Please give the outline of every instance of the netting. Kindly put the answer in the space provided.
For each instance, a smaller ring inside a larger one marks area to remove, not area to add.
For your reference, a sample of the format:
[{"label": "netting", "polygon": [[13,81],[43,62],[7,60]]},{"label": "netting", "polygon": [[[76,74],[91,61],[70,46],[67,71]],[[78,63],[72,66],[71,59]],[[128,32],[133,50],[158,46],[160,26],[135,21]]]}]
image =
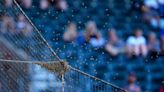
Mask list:
[{"label": "netting", "polygon": [[[18,3],[14,3],[14,5],[10,8],[6,8],[3,0],[0,1],[0,6],[1,24],[1,37],[4,37],[12,43],[15,47],[20,48],[28,54],[25,56],[33,56],[31,57],[27,57],[26,60],[35,61],[39,61],[37,60],[44,61],[52,61],[57,60],[60,58],[56,57],[55,53],[47,43],[45,40],[39,32],[28,18],[22,11]],[[16,59],[18,58],[14,58],[12,59]],[[8,59],[10,59],[9,57]]]},{"label": "netting", "polygon": [[1,26],[0,33],[0,88],[0,92],[126,92],[126,91],[114,85],[107,82],[85,73],[72,67],[68,65],[67,67],[70,68],[65,71],[62,69],[65,69],[65,65],[63,63],[62,64],[60,59],[42,36],[39,31],[33,24],[26,15],[21,8],[18,3],[14,0],[14,5],[10,8],[5,7],[4,1],[2,0],[0,2],[0,28]]},{"label": "netting", "polygon": [[70,67],[70,71],[69,69],[68,72],[65,73],[63,77],[59,74],[55,72],[49,70],[45,67],[43,67],[39,65],[36,64],[39,62],[24,61],[4,60],[0,60],[1,64],[0,65],[1,79],[0,81],[2,86],[1,89],[2,92],[78,92],[76,91],[81,92],[127,92],[122,89],[114,85],[109,83],[90,75],[80,71],[74,68]]},{"label": "netting", "polygon": [[[90,75],[86,73],[82,72],[81,71],[71,67],[71,70],[66,73],[64,77],[65,79],[65,86],[66,92],[78,92],[76,91],[81,92],[127,92],[121,88],[114,85],[105,81]],[[74,85],[76,86],[71,86]]]},{"label": "netting", "polygon": [[1,67],[0,71],[1,75],[0,73],[1,81],[0,79],[1,85],[1,92],[49,92],[49,90],[53,92],[62,92],[62,87],[61,76],[56,75],[54,72],[50,72],[38,65],[34,64],[31,62],[26,62],[20,61],[22,62],[12,61],[5,61],[1,60],[0,69]]}]

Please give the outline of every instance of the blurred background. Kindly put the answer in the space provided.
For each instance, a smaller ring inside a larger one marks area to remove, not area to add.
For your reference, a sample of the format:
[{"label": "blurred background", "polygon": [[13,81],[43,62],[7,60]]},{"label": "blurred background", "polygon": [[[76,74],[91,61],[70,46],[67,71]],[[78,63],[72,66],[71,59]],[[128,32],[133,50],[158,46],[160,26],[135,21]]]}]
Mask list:
[{"label": "blurred background", "polygon": [[[58,55],[59,57],[68,61],[70,65],[85,72],[102,79],[115,84],[119,86],[128,90],[128,92],[164,92],[164,84],[162,83],[164,80],[164,0],[17,0],[20,5],[27,15],[31,20]],[[11,43],[17,40],[17,36],[23,35],[25,37],[20,37],[18,43],[14,44],[23,50],[23,51],[28,53],[26,57],[29,55],[36,56],[31,59],[38,60],[38,56],[42,60],[48,61],[53,58],[47,56],[47,59],[41,57],[40,53],[45,56],[50,52],[40,49],[39,53],[35,52],[29,52],[29,48],[24,40],[28,39],[32,39],[28,44],[33,46],[35,50],[36,42],[32,40],[34,35],[33,28],[30,23],[27,22],[24,15],[20,13],[16,16],[9,14],[11,13],[6,14],[6,11],[11,11],[15,7],[12,0],[5,0],[1,2],[0,21],[0,34],[9,37],[7,42]],[[13,58],[11,54],[2,53],[4,52],[1,49],[0,57],[7,59]],[[22,53],[20,50],[15,52],[19,53],[18,54]]]}]

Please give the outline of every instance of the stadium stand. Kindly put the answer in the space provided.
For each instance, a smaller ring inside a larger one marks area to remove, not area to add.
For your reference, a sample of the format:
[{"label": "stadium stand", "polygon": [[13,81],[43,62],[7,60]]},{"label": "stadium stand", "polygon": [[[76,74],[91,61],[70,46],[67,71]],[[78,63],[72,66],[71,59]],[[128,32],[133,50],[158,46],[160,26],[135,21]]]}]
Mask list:
[{"label": "stadium stand", "polygon": [[[88,21],[94,21],[96,24],[104,39],[108,39],[107,30],[111,28],[115,28],[118,35],[121,39],[125,42],[128,37],[134,33],[133,30],[134,28],[138,28],[143,30],[143,34],[146,39],[150,30],[154,30],[159,40],[160,36],[160,29],[155,29],[150,26],[150,24],[146,23],[143,18],[143,13],[140,9],[144,2],[140,0],[134,0],[132,3],[131,0],[104,0],[103,2],[99,0],[70,0],[64,1],[66,0],[60,0],[65,2],[64,6],[57,5],[58,0],[54,0],[54,2],[50,2],[48,8],[41,9],[37,0],[32,0],[32,4],[29,8],[24,6],[24,4],[20,1],[22,0],[18,0],[22,7],[25,12],[34,23],[46,39],[61,58],[68,60],[69,64],[85,72],[100,78],[118,85],[125,88],[126,79],[130,71],[135,72],[137,77],[137,83],[141,88],[142,92],[159,92],[161,84],[164,79],[164,60],[163,53],[159,53],[154,56],[149,56],[144,57],[140,56],[136,56],[132,58],[128,58],[125,53],[121,53],[115,56],[110,55],[103,47],[92,47],[90,43],[79,44],[76,40],[69,42],[65,42],[63,39],[63,35],[67,29],[67,25],[71,22],[75,23],[77,27],[78,33],[83,32]],[[27,43],[22,43],[20,40],[20,43],[14,45],[25,47]],[[136,8],[137,9],[132,8],[133,4],[138,4],[141,6]],[[40,55],[34,52],[30,52],[30,54],[35,55]],[[32,41],[29,42],[34,45],[36,43]],[[8,39],[12,42],[13,37]],[[42,52],[45,54],[47,52]],[[36,59],[34,56],[34,60]]]},{"label": "stadium stand", "polygon": [[[84,25],[87,21],[92,20],[97,24],[98,29],[100,29],[103,37],[107,38],[106,31],[109,28],[115,28],[119,36],[125,41],[129,35],[130,35],[134,32],[132,30],[137,27],[143,29],[144,33],[144,36],[148,36],[149,30],[153,30],[149,25],[144,22],[142,17],[142,13],[140,9],[131,10],[132,5],[138,3],[141,7],[142,1],[137,1],[137,0],[133,2],[129,0],[106,0],[102,2],[97,0],[90,1],[86,0],[80,1],[69,0],[67,2],[70,7],[66,10],[61,10],[51,7],[44,11],[42,11],[35,7],[30,10],[38,10],[41,16],[37,16],[37,13],[30,11],[26,11],[27,14],[41,31],[44,36],[51,44],[56,52],[58,52],[58,55],[64,59],[67,59],[71,65],[76,67],[88,73],[96,76],[105,80],[115,83],[120,86],[124,86],[126,84],[123,84],[129,71],[136,71],[138,78],[137,84],[140,85],[143,91],[154,92],[158,92],[161,84],[160,80],[163,80],[164,76],[163,71],[164,73],[164,68],[162,67],[163,63],[163,55],[161,56],[144,58],[140,57],[140,58],[129,59],[123,54],[119,55],[116,57],[111,56],[102,48],[94,48],[88,44],[85,44],[82,46],[76,43],[75,41],[71,43],[65,42],[63,41],[62,37],[66,28],[65,26],[72,21],[77,24],[77,30],[84,30],[85,25]],[[158,35],[159,30],[156,30],[159,39],[159,33]],[[38,3],[34,0],[33,2]]]}]

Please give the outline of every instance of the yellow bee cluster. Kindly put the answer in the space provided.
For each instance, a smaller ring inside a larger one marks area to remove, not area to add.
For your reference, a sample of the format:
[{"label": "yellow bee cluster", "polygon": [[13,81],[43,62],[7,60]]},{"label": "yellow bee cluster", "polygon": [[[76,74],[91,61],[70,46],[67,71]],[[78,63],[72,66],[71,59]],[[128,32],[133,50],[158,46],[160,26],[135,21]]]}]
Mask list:
[{"label": "yellow bee cluster", "polygon": [[40,66],[45,68],[51,72],[57,73],[57,74],[61,75],[65,73],[69,70],[69,66],[67,62],[62,62],[56,61],[54,62],[35,62],[34,64],[40,65]]}]

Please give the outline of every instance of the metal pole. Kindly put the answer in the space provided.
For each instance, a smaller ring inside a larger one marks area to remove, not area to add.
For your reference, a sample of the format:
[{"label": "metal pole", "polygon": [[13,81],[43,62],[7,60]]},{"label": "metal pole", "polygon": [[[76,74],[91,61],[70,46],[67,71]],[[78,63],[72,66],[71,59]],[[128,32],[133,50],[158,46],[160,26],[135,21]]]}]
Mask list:
[{"label": "metal pole", "polygon": [[62,74],[62,92],[64,92],[64,85],[65,83],[64,80],[65,82],[64,78],[64,74]]}]

